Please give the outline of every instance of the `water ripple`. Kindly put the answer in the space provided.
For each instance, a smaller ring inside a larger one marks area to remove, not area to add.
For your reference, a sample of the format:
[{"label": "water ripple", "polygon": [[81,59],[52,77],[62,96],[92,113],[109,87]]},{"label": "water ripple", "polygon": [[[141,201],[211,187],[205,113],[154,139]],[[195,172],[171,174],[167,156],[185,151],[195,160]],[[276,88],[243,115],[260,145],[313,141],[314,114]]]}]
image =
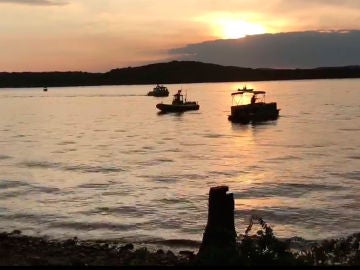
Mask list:
[{"label": "water ripple", "polygon": [[273,197],[282,196],[296,198],[300,197],[305,194],[321,190],[330,190],[332,191],[337,190],[341,190],[344,188],[341,186],[332,185],[326,184],[322,185],[313,183],[309,184],[293,183],[283,183],[279,184],[275,183],[269,183],[265,186],[263,185],[256,187],[252,187],[242,192],[234,192],[234,199],[252,198]]},{"label": "water ripple", "polygon": [[339,173],[329,173],[332,175],[340,177],[345,179],[360,180],[360,171],[351,171],[353,172]]},{"label": "water ripple", "polygon": [[57,162],[37,161],[24,161],[26,162],[21,162],[19,165],[25,166],[31,168],[33,167],[38,168],[42,168],[46,169],[50,168],[63,170],[68,171],[80,171],[86,173],[103,173],[120,172],[124,171],[124,169],[116,166],[94,166],[83,164],[73,165],[69,165]]},{"label": "water ripple", "polygon": [[0,160],[10,159],[13,157],[6,155],[1,155],[0,153]]},{"label": "water ripple", "polygon": [[10,180],[1,179],[0,184],[0,189],[4,189],[16,187],[28,186],[29,185],[26,181]]},{"label": "water ripple", "polygon": [[107,222],[67,222],[63,221],[65,222],[54,222],[50,224],[49,223],[49,227],[54,228],[62,228],[60,229],[67,228],[81,230],[96,230],[100,229],[115,230],[119,230],[128,231],[134,228],[134,224],[115,223]]},{"label": "water ripple", "polygon": [[104,214],[111,215],[115,214],[116,215],[120,215],[123,217],[133,217],[137,219],[145,216],[150,214],[151,212],[150,210],[141,208],[136,206],[132,206],[124,205],[123,206],[119,205],[120,206],[112,207],[107,207],[103,206],[101,207],[97,207],[94,209],[78,212],[85,215],[94,214]]},{"label": "water ripple", "polygon": [[[341,223],[341,220],[346,219],[346,217],[341,217],[341,212],[322,209],[307,208],[285,207],[281,208],[275,207],[268,207],[264,209],[235,209],[235,217],[240,218],[254,216],[260,217],[270,222],[276,220],[276,223],[285,224],[283,225],[290,224],[302,223],[306,222],[307,226],[318,225],[322,223],[321,219],[328,220],[327,225]],[[321,217],[320,220],[314,217]],[[359,217],[356,221],[360,222]]]},{"label": "water ripple", "polygon": [[105,188],[109,186],[109,184],[99,183],[87,183],[85,184],[81,184],[76,187],[81,188],[91,188],[89,189],[96,188],[94,189],[105,187]]},{"label": "water ripple", "polygon": [[63,141],[56,144],[59,145],[67,145],[76,144],[76,142],[72,141]]}]

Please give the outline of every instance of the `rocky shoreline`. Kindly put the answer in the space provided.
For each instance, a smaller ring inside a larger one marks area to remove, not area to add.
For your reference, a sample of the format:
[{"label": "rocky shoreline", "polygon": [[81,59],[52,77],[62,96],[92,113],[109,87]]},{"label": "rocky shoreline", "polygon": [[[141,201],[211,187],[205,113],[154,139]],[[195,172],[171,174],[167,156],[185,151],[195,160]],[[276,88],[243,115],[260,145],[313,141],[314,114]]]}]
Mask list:
[{"label": "rocky shoreline", "polygon": [[175,255],[173,251],[159,249],[155,251],[150,251],[145,247],[135,249],[133,244],[120,245],[115,243],[111,244],[105,242],[101,243],[96,241],[81,241],[75,237],[64,241],[56,240],[49,240],[45,238],[22,235],[20,231],[15,230],[9,233],[5,232],[0,233],[0,266],[6,266],[55,265],[57,265],[110,266],[139,265],[156,265],[171,266],[188,264],[191,259],[195,256],[194,252],[184,250]]},{"label": "rocky shoreline", "polygon": [[[111,242],[101,241],[83,241],[75,237],[71,239],[63,240],[51,240],[45,237],[39,237],[22,235],[21,231],[15,230],[9,233],[5,232],[0,233],[0,266],[89,266],[186,266],[208,264],[214,264],[210,261],[201,261],[197,260],[197,253],[190,250],[180,250],[176,252],[168,249],[153,249],[145,247],[136,247],[132,244],[119,244],[115,241]],[[236,261],[229,262],[225,261],[216,262],[217,265],[222,264],[226,265],[230,264],[241,265],[294,265],[333,265],[356,266],[360,265],[360,233],[355,233],[345,238],[339,239],[327,240],[298,249],[287,252],[287,256],[291,254],[291,260],[287,259],[283,261],[269,261],[264,263],[261,258],[254,257],[253,261],[249,261],[248,258],[244,260],[245,241],[239,245],[239,250],[242,250],[243,255],[238,257]],[[256,248],[252,244],[252,250],[249,254],[254,253]]]}]

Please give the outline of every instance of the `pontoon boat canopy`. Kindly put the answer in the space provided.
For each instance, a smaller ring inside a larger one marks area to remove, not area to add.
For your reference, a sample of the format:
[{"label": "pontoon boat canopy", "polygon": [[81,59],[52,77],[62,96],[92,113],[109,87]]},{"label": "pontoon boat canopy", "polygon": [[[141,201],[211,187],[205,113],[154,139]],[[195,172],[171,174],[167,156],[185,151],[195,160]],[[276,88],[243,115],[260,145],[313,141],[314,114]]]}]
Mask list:
[{"label": "pontoon boat canopy", "polygon": [[231,93],[231,95],[235,95],[247,93],[252,93],[256,95],[257,94],[264,94],[267,92],[263,91],[244,91],[240,90],[242,91],[236,91],[238,92]]}]

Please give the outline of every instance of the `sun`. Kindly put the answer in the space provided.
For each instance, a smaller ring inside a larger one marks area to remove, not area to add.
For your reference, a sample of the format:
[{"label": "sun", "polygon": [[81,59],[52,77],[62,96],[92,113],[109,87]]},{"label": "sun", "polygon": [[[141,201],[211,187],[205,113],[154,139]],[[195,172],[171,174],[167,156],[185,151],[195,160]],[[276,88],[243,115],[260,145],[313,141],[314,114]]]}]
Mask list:
[{"label": "sun", "polygon": [[245,37],[246,35],[250,35],[261,34],[265,33],[265,28],[260,25],[252,23],[251,23],[241,20],[222,19],[217,22],[217,31],[219,36],[224,39],[235,39]]}]

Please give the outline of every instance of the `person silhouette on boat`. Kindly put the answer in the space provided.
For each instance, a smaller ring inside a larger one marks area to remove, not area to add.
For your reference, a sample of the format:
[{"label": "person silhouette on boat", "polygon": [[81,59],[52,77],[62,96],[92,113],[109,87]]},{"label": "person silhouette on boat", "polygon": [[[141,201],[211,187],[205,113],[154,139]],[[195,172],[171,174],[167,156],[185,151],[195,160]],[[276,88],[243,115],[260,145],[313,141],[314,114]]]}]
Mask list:
[{"label": "person silhouette on boat", "polygon": [[253,96],[251,98],[251,104],[255,104],[257,98],[255,94],[253,94]]},{"label": "person silhouette on boat", "polygon": [[178,91],[174,96],[173,104],[182,104],[183,102],[181,92],[181,90],[178,90]]}]

